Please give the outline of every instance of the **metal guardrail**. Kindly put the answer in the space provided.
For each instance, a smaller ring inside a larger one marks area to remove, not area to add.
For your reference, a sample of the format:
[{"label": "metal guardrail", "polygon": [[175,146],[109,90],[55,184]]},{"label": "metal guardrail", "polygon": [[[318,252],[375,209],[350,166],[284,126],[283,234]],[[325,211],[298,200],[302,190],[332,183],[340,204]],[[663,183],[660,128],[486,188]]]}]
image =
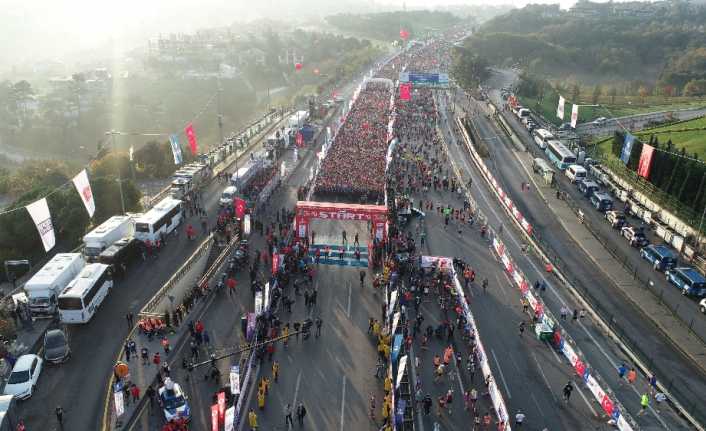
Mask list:
[{"label": "metal guardrail", "polygon": [[209,233],[208,237],[205,239],[186,261],[154,295],[143,307],[138,314],[139,317],[148,317],[149,315],[153,315],[154,310],[157,306],[164,298],[170,289],[186,275],[197,260],[205,253],[210,251],[210,247],[213,245],[214,239],[213,233]]}]

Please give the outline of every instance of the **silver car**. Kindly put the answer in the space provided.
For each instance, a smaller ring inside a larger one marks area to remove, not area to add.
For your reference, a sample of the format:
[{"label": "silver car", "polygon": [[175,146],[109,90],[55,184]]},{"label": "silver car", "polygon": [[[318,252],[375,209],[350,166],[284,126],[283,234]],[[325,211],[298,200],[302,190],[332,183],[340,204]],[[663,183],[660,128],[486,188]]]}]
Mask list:
[{"label": "silver car", "polygon": [[50,329],[45,334],[43,348],[44,346],[44,354],[43,354],[45,361],[56,364],[66,362],[70,357],[71,353],[69,345],[68,338],[62,329]]}]

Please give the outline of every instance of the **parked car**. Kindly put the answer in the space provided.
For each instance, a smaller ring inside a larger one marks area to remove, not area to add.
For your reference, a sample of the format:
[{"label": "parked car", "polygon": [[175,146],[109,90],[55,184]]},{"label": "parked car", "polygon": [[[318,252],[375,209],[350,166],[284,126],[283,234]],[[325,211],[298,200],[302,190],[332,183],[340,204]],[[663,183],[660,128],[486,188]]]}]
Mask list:
[{"label": "parked car", "polygon": [[607,193],[601,192],[595,192],[591,195],[590,200],[591,203],[598,211],[603,212],[608,211],[613,209],[613,201],[611,197]]},{"label": "parked car", "polygon": [[699,307],[701,312],[705,314],[706,314],[706,297],[699,302]]},{"label": "parked car", "polygon": [[666,271],[676,266],[677,262],[677,255],[671,248],[666,245],[649,245],[640,249],[640,256],[652,264],[654,269],[658,271]]},{"label": "parked car", "polygon": [[583,195],[587,197],[600,189],[599,185],[595,182],[590,180],[585,179],[577,182],[577,188]]},{"label": "parked car", "polygon": [[50,363],[60,363],[64,362],[70,358],[71,353],[69,345],[68,338],[62,329],[51,329],[46,332],[43,345],[44,349],[44,360]]},{"label": "parked car", "polygon": [[167,421],[181,417],[187,420],[190,420],[190,408],[188,402],[188,396],[185,395],[180,385],[169,378],[166,378],[164,384],[158,391],[160,404],[163,410],[164,415]]},{"label": "parked car", "polygon": [[700,297],[706,297],[706,278],[699,272],[695,269],[690,267],[680,267],[678,268],[674,268],[665,272],[667,281],[673,284],[679,288],[683,295],[690,295]]},{"label": "parked car", "polygon": [[605,124],[607,120],[607,118],[603,117],[599,117],[592,121],[593,126],[594,125],[598,125],[599,126]]},{"label": "parked car", "polygon": [[641,228],[636,227],[632,226],[623,226],[621,229],[621,235],[628,240],[631,246],[636,247],[643,247],[650,244]]},{"label": "parked car", "polygon": [[40,357],[34,354],[27,354],[19,357],[16,362],[8,379],[4,390],[4,394],[13,396],[19,399],[26,399],[31,397],[38,382],[39,376],[41,374],[43,361]]},{"label": "parked car", "polygon": [[611,225],[612,228],[616,228],[618,229],[623,227],[626,223],[626,218],[623,212],[615,210],[607,211],[606,210],[605,217]]}]

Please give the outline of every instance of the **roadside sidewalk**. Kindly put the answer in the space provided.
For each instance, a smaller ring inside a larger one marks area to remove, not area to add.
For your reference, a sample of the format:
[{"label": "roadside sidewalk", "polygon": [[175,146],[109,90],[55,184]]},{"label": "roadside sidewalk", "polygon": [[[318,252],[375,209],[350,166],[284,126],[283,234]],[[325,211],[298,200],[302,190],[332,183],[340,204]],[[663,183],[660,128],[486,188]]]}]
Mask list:
[{"label": "roadside sidewalk", "polygon": [[706,373],[706,346],[684,326],[682,322],[670,312],[668,308],[658,302],[651,293],[639,286],[631,275],[614,259],[612,255],[604,246],[579,220],[577,216],[565,201],[560,200],[555,197],[555,189],[538,180],[532,169],[533,158],[527,153],[513,151],[517,158],[543,200],[575,242],[584,250],[594,263],[598,267],[611,279],[624,295],[640,309],[662,331],[671,339],[674,346],[680,350]]}]

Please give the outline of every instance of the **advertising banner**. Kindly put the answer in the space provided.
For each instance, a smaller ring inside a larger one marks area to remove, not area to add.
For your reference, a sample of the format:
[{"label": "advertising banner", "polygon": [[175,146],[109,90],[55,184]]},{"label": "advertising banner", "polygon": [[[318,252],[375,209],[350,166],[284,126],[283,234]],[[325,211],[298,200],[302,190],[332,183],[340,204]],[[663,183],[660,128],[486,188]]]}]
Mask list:
[{"label": "advertising banner", "polygon": [[398,368],[396,381],[395,388],[399,388],[400,383],[404,373],[407,362],[408,357],[409,356],[405,355],[400,358],[400,362]]},{"label": "advertising banner", "polygon": [[559,96],[559,100],[556,114],[559,119],[563,120],[564,118],[564,111],[565,99],[561,96]]},{"label": "advertising banner", "polygon": [[647,179],[649,176],[654,153],[654,147],[647,144],[643,144],[638,166],[637,174]]},{"label": "advertising banner", "polygon": [[231,367],[229,376],[230,388],[232,395],[236,395],[240,394],[240,381],[239,366],[235,365]]},{"label": "advertising banner", "polygon": [[182,163],[182,155],[181,148],[178,141],[178,137],[176,134],[172,134],[169,138],[174,161],[175,165],[178,165]]},{"label": "advertising banner", "polygon": [[218,405],[215,404],[211,406],[211,426],[212,426],[211,430],[214,431],[219,431],[219,409]]},{"label": "advertising banner", "polygon": [[620,159],[627,165],[629,161],[631,154],[633,145],[636,137],[629,133],[625,133],[624,143],[621,152]]},{"label": "advertising banner", "polygon": [[46,198],[43,198],[30,204],[25,207],[29,213],[36,226],[41,238],[45,251],[48,251],[54,247],[56,242],[54,230]]},{"label": "advertising banner", "polygon": [[78,174],[72,180],[80,196],[89,215],[89,218],[92,217],[95,211],[95,203],[86,170],[84,169]]}]

